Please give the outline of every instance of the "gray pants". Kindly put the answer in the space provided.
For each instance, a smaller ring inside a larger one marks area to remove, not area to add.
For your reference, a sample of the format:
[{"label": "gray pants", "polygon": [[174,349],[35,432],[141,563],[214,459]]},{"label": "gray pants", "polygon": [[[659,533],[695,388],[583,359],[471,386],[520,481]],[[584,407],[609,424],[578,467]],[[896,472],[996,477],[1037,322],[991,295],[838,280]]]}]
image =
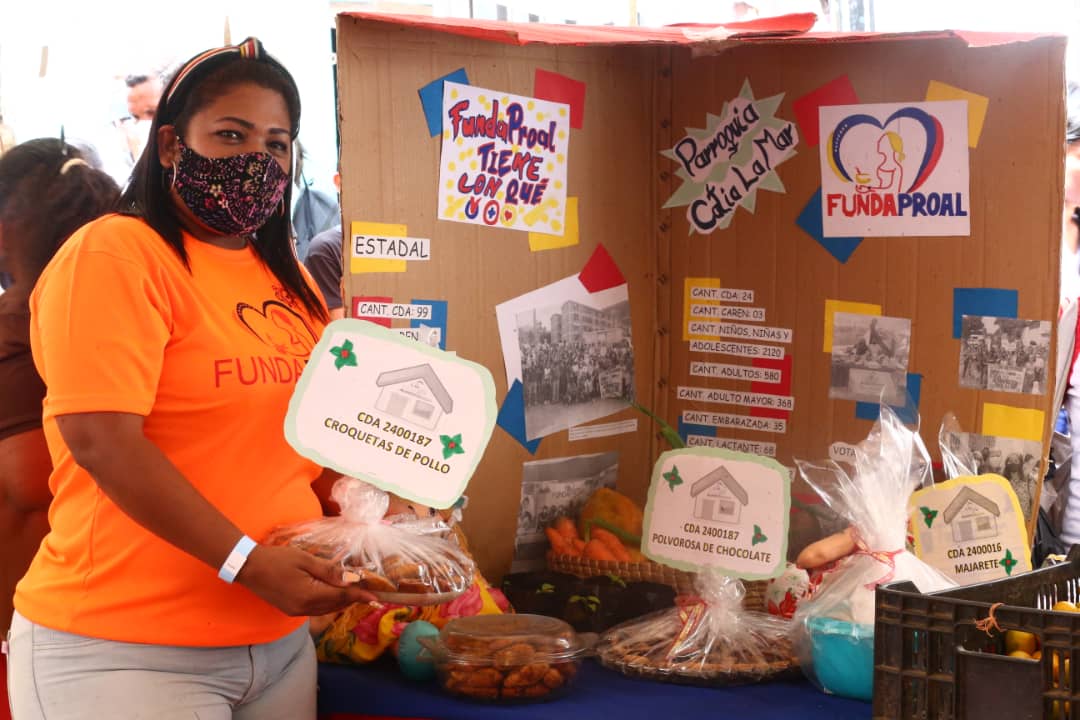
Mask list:
[{"label": "gray pants", "polygon": [[259,645],[213,648],[174,647],[118,642],[81,636],[49,629],[28,620],[15,612],[9,637],[8,692],[13,720],[247,720],[314,720],[316,716],[316,658],[306,624],[281,640]]}]

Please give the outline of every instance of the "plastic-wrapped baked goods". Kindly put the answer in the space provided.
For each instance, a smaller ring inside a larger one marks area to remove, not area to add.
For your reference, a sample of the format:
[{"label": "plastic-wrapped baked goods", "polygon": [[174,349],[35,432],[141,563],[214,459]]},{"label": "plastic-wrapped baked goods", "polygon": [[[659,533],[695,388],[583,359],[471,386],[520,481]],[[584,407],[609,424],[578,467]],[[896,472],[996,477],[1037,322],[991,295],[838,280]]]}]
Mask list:
[{"label": "plastic-wrapped baked goods", "polygon": [[421,638],[420,642],[428,649],[435,664],[441,686],[450,693],[474,700],[510,703],[550,700],[560,696],[568,690],[577,675],[582,657],[588,652],[595,636],[577,636],[564,621],[544,616],[522,614],[476,616],[453,620],[444,627],[437,638]]},{"label": "plastic-wrapped baked goods", "polygon": [[474,562],[453,540],[414,523],[395,523],[384,519],[389,503],[388,493],[353,478],[342,478],[336,482],[331,495],[341,509],[340,515],[276,529],[265,542],[272,544],[288,544],[340,564],[347,576],[369,590],[381,601],[413,605],[442,604],[461,594],[472,584],[475,570]]},{"label": "plastic-wrapped baked goods", "polygon": [[660,611],[617,626],[603,634],[597,647],[597,654],[604,665],[627,675],[662,681],[713,686],[756,682],[790,670],[795,665],[789,634],[792,625],[787,620],[742,608],[742,598],[745,591],[740,581],[710,572],[698,575],[699,597],[680,597],[675,608]]}]

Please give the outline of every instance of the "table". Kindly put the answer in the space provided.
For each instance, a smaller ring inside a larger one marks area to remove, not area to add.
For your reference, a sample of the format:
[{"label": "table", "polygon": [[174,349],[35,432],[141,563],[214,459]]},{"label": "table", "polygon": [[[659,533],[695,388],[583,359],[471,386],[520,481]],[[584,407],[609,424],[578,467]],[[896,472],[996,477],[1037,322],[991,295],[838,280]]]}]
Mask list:
[{"label": "table", "polygon": [[827,696],[803,680],[777,681],[733,688],[702,688],[628,679],[590,660],[585,662],[577,686],[564,697],[550,703],[509,706],[486,705],[459,700],[441,692],[435,683],[415,683],[404,678],[392,662],[380,662],[363,668],[323,664],[319,667],[319,711],[322,718],[344,720],[352,714],[392,718],[420,718],[434,720],[548,720],[553,718],[607,720],[654,720],[667,718],[724,717],[762,720],[799,718],[806,720],[864,720],[871,717],[871,706],[867,703]]}]

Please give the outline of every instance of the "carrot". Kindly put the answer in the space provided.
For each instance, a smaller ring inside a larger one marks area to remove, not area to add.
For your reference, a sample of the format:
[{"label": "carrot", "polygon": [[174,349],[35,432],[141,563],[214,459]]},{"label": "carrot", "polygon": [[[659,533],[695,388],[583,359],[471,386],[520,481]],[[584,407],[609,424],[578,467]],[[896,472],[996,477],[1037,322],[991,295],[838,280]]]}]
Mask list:
[{"label": "carrot", "polygon": [[584,551],[584,557],[590,559],[601,561],[616,561],[615,557],[608,547],[602,542],[596,539],[592,539],[586,543]]},{"label": "carrot", "polygon": [[628,548],[629,561],[635,563],[642,563],[650,561],[643,554],[640,550],[633,548]]},{"label": "carrot", "polygon": [[553,551],[557,554],[563,555],[568,554],[574,554],[574,548],[570,541],[565,538],[552,528],[545,528],[545,534],[547,535]]},{"label": "carrot", "polygon": [[617,536],[605,529],[594,526],[591,530],[591,537],[603,543],[612,554],[617,561],[628,562],[630,559],[629,553]]},{"label": "carrot", "polygon": [[578,537],[576,537],[571,540],[575,552],[574,554],[579,557],[583,554],[585,548],[586,542]]},{"label": "carrot", "polygon": [[572,519],[566,516],[561,516],[554,521],[553,527],[558,533],[568,540],[572,540],[579,537],[576,525]]}]

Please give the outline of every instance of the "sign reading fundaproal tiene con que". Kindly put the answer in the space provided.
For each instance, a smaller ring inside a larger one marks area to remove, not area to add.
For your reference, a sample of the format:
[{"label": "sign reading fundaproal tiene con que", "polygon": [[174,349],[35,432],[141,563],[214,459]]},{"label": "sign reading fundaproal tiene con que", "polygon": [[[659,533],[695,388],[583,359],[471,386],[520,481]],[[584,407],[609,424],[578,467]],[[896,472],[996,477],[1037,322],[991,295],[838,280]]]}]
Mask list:
[{"label": "sign reading fundaproal tiene con que", "polygon": [[462,495],[484,452],[494,427],[497,412],[493,379],[485,367],[443,351],[417,343],[373,323],[346,318],[328,324],[291,398],[285,429],[288,442],[302,455],[324,466],[365,481],[407,499],[437,508],[449,507]]},{"label": "sign reading fundaproal tiene con que", "polygon": [[678,569],[693,572],[711,568],[749,581],[777,577],[786,565],[790,503],[790,475],[786,468],[770,458],[717,448],[696,447],[665,452],[655,465],[644,516],[642,550],[648,558]]}]

